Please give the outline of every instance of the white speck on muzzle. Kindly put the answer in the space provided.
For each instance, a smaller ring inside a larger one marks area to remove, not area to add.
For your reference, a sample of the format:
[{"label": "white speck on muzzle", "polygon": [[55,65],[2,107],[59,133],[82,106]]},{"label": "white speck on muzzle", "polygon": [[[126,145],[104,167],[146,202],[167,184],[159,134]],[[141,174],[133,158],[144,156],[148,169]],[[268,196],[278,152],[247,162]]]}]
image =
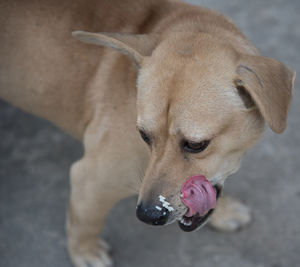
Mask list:
[{"label": "white speck on muzzle", "polygon": [[170,204],[170,203],[166,201],[166,198],[161,195],[159,197],[159,201],[161,202],[163,207],[165,208],[170,212],[174,211],[174,209]]}]

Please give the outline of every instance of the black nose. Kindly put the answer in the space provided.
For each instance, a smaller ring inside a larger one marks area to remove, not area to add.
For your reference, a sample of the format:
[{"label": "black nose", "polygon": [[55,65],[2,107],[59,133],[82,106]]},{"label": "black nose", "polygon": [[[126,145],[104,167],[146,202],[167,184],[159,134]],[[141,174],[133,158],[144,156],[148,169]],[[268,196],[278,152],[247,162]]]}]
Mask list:
[{"label": "black nose", "polygon": [[139,220],[140,220],[148,224],[155,225],[163,225],[166,223],[170,213],[166,208],[154,205],[148,205],[141,202],[137,207],[136,214]]}]

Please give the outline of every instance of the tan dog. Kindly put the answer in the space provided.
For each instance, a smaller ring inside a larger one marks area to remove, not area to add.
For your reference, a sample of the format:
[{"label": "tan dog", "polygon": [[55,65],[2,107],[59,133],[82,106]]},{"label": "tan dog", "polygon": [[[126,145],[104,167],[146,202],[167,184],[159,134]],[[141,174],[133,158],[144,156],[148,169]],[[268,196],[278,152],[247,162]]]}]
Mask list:
[{"label": "tan dog", "polygon": [[[281,133],[285,128],[295,75],[294,71],[277,61],[260,56],[255,48],[230,21],[214,11],[178,2],[163,0],[125,0],[103,1],[90,0],[72,1],[21,1],[13,0],[0,3],[1,46],[0,83],[0,94],[1,98],[31,113],[49,120],[83,142],[85,152],[83,158],[71,167],[71,195],[67,228],[69,251],[75,266],[109,266],[111,262],[104,242],[98,240],[106,215],[118,200],[135,193],[132,187],[138,188],[140,170],[146,169],[139,195],[137,214],[140,219],[150,224],[166,224],[177,220],[184,231],[194,230],[206,222],[212,210],[203,215],[186,216],[188,208],[183,203],[182,187],[191,176],[200,175],[218,196],[221,192],[225,179],[238,169],[242,156],[258,139],[263,131],[265,119],[273,131]],[[211,221],[213,226],[222,230],[234,230],[248,223],[250,219],[248,209],[232,199],[221,197]],[[71,31],[86,30],[90,32],[119,32],[115,33],[92,33],[77,31],[72,34],[83,42],[114,48],[117,52],[112,49],[84,44],[71,37]]]}]

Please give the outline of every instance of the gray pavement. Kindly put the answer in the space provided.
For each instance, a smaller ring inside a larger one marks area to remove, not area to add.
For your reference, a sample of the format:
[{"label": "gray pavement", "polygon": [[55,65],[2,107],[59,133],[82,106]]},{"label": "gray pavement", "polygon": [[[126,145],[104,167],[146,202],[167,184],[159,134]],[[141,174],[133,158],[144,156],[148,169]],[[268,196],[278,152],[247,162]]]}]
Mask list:
[{"label": "gray pavement", "polygon": [[[226,190],[252,207],[254,218],[254,222],[245,230],[235,234],[218,233],[207,227],[197,232],[189,233],[181,232],[176,224],[166,227],[151,227],[139,222],[135,216],[135,198],[128,199],[118,204],[109,215],[103,235],[113,247],[113,256],[116,267],[183,267],[188,266],[213,267],[276,267],[299,266],[300,258],[300,127],[299,123],[300,109],[299,78],[296,82],[293,102],[286,132],[279,136],[267,129],[262,139],[245,157],[240,171],[227,181]],[[71,267],[66,250],[65,215],[69,191],[68,171],[72,162],[80,157],[82,153],[81,145],[47,122],[27,114],[1,101],[0,104],[0,267],[51,267],[56,266]],[[195,0],[190,2],[219,10],[233,19],[251,41],[259,48],[263,55],[276,58],[291,66],[300,74],[300,0]]]}]

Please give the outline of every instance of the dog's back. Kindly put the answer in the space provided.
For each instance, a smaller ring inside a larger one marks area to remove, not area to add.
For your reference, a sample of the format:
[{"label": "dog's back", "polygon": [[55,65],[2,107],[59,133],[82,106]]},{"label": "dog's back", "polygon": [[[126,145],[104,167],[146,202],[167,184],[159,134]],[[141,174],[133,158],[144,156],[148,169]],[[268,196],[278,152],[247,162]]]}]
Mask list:
[{"label": "dog's back", "polygon": [[0,2],[0,38],[1,42],[0,57],[0,97],[5,100],[24,110],[51,121],[73,135],[80,138],[88,116],[82,111],[89,109],[84,107],[88,86],[100,64],[103,54],[106,50],[104,48],[85,45],[72,38],[71,31],[78,29],[85,29],[91,31],[112,31],[138,32],[148,26],[143,24],[143,21],[148,20],[149,7],[160,1],[147,1],[141,0],[131,4],[129,9],[128,1],[116,0],[113,5],[107,1],[97,1],[93,0],[73,1],[66,0],[62,1],[23,1],[15,0]]},{"label": "dog's back", "polygon": [[[73,16],[70,1],[61,4],[57,1],[9,1],[2,2],[0,10],[1,40],[0,89],[0,96],[5,100],[27,111],[53,121],[55,117],[57,123],[68,131],[69,126],[64,122],[74,123],[78,118],[77,106],[84,93],[80,88],[84,86],[83,82],[87,79],[89,72],[97,64],[98,58],[89,56],[94,49],[86,49],[81,45],[71,39],[70,35]],[[82,72],[78,70],[78,65],[81,65]],[[69,95],[69,90],[73,91]]]}]

